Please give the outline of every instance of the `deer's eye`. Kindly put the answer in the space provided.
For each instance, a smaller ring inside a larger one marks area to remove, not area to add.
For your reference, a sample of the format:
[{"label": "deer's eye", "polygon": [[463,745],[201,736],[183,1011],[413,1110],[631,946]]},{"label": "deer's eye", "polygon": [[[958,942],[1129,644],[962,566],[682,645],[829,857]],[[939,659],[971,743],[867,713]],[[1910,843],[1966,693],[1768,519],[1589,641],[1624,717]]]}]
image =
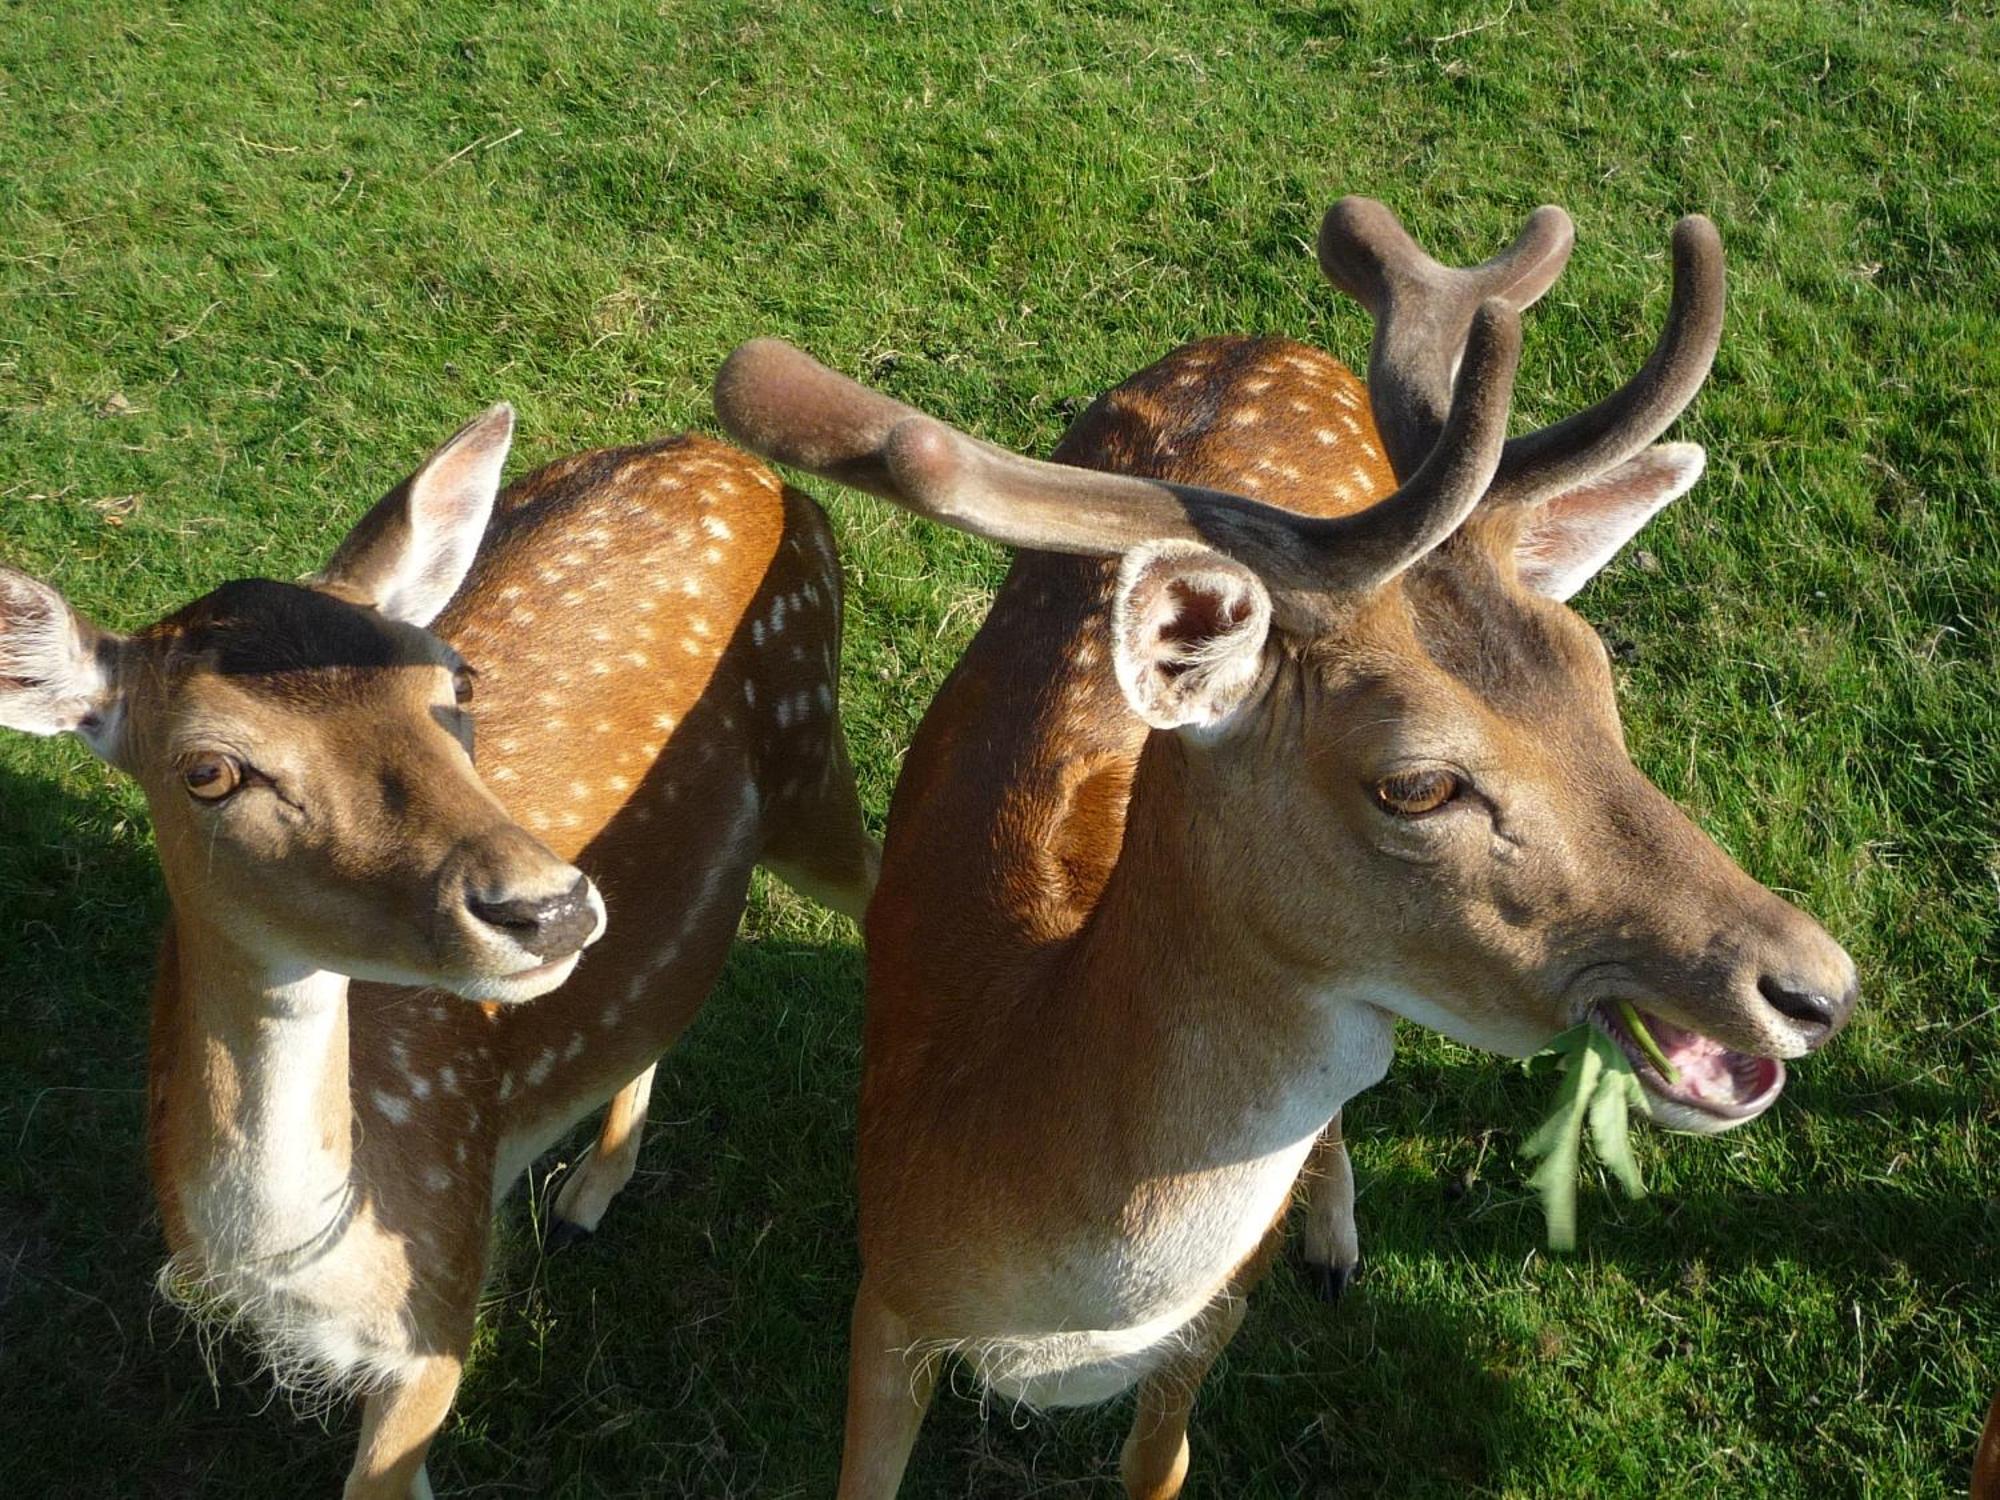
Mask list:
[{"label": "deer's eye", "polygon": [[1419,817],[1438,811],[1457,797],[1463,789],[1463,783],[1455,773],[1438,769],[1420,769],[1395,774],[1383,779],[1375,787],[1375,799],[1385,811],[1400,817]]},{"label": "deer's eye", "polygon": [[182,764],[181,775],[185,789],[198,800],[214,803],[224,800],[237,790],[244,780],[243,766],[233,758],[217,752],[202,752],[191,757]]}]

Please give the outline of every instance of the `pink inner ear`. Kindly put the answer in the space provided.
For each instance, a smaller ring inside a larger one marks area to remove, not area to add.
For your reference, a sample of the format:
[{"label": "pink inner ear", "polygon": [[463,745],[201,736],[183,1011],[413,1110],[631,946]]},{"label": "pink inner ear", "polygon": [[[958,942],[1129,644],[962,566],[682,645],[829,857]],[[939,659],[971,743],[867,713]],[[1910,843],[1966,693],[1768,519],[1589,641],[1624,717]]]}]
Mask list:
[{"label": "pink inner ear", "polygon": [[456,435],[421,469],[413,486],[413,500],[428,523],[447,527],[464,522],[487,505],[511,442],[513,423],[512,408],[502,403],[477,417]]},{"label": "pink inner ear", "polygon": [[1541,503],[1517,539],[1515,558],[1518,575],[1524,587],[1558,600],[1568,599],[1604,566],[1658,510],[1691,487],[1702,473],[1706,456],[1698,444],[1659,444],[1583,485]]},{"label": "pink inner ear", "polygon": [[1172,654],[1183,657],[1201,645],[1240,626],[1251,615],[1252,603],[1237,589],[1226,587],[1203,587],[1187,577],[1170,577],[1149,608],[1147,621],[1155,638],[1164,646],[1181,648]]},{"label": "pink inner ear", "polygon": [[481,469],[491,463],[489,453],[477,452],[450,454],[425,477],[422,493],[424,519],[434,525],[449,526],[463,523],[481,503],[474,487]]}]

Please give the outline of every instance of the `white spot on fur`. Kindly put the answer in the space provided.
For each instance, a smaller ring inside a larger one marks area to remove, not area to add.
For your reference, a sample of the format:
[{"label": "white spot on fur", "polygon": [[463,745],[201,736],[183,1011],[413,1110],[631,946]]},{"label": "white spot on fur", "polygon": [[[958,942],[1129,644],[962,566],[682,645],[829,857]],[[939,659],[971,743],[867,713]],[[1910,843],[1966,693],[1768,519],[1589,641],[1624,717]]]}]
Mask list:
[{"label": "white spot on fur", "polygon": [[394,1124],[405,1124],[412,1118],[413,1110],[410,1100],[379,1089],[373,1092],[372,1101],[378,1113]]}]

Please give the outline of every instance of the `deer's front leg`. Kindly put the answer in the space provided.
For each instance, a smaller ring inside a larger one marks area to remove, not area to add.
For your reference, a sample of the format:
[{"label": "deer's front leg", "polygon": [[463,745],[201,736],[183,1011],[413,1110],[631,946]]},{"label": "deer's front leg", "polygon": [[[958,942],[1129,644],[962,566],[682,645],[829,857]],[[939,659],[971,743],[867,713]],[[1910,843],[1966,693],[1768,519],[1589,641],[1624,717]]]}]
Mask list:
[{"label": "deer's front leg", "polygon": [[613,1198],[628,1185],[636,1169],[650,1097],[658,1064],[644,1070],[612,1099],[593,1152],[572,1168],[555,1201],[553,1222],[546,1238],[550,1252],[581,1241],[594,1233]]},{"label": "deer's front leg", "polygon": [[1336,1302],[1359,1271],[1360,1253],[1354,1215],[1355,1194],[1352,1172],[1341,1129],[1341,1117],[1337,1112],[1318,1138],[1302,1172],[1307,1194],[1301,1252],[1309,1283],[1321,1301]]},{"label": "deer's front leg", "polygon": [[864,1277],[853,1308],[846,1417],[838,1500],[894,1500],[932,1396],[936,1377],[935,1361],[913,1353],[913,1335],[909,1324],[880,1300]]},{"label": "deer's front leg", "polygon": [[366,1397],[358,1452],[344,1488],[344,1500],[431,1500],[432,1492],[425,1469],[426,1452],[452,1404],[463,1368],[463,1353],[453,1352],[419,1357],[404,1380]]}]

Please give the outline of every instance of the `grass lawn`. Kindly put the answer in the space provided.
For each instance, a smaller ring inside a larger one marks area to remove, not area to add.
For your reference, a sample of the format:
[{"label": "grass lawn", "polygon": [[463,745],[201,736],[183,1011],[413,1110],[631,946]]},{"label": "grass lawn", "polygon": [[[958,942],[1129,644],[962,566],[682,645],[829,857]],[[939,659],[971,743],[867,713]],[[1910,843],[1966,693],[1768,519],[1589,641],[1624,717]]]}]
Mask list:
[{"label": "grass lawn", "polygon": [[[1528,323],[1519,420],[1574,410],[1638,363],[1666,302],[1665,230],[1691,208],[1716,218],[1731,252],[1732,306],[1716,375],[1677,434],[1708,445],[1709,475],[1577,602],[1614,643],[1635,757],[1752,871],[1819,916],[1862,965],[1864,1010],[1763,1121],[1719,1141],[1639,1140],[1657,1192],[1636,1205],[1586,1185],[1580,1254],[1549,1258],[1514,1149],[1545,1109],[1549,1086],[1512,1066],[1410,1031],[1392,1076],[1349,1113],[1369,1277],[1337,1311],[1282,1271],[1268,1283],[1197,1414],[1194,1495],[1903,1497],[1961,1490],[1979,1414],[2000,1370],[2000,1063],[1995,1063],[2000,516],[2000,24],[1983,4],[1269,3],[1228,0],[470,5],[0,3],[0,550],[112,626],[134,627],[230,576],[298,576],[433,443],[500,396],[522,413],[513,471],[573,451],[711,423],[706,382],[734,342],[770,331],[1000,443],[1045,452],[1077,404],[1193,335],[1281,331],[1362,358],[1366,321],[1319,280],[1308,247],[1323,206],[1346,190],[1384,197],[1448,259],[1483,257],[1541,200],[1564,202],[1580,226],[1575,264]],[[589,1247],[542,1261],[528,1194],[507,1206],[474,1363],[431,1467],[441,1495],[825,1496],[836,1470],[852,1245],[850,1153],[861,994],[853,929],[762,883],[722,991],[662,1070],[640,1176]],[[0,754],[0,1490],[12,1496],[334,1494],[352,1449],[352,1418],[296,1422],[228,1347],[210,1361],[150,1290],[161,1244],[144,1180],[142,1102],[147,976],[163,904],[141,799],[77,746],[4,736]],[[848,719],[867,804],[878,817],[919,714],[986,608],[1001,553],[820,485],[850,574]],[[957,1399],[933,1411],[905,1494],[921,1497],[1109,1492],[1123,1410],[1028,1420]]]}]

